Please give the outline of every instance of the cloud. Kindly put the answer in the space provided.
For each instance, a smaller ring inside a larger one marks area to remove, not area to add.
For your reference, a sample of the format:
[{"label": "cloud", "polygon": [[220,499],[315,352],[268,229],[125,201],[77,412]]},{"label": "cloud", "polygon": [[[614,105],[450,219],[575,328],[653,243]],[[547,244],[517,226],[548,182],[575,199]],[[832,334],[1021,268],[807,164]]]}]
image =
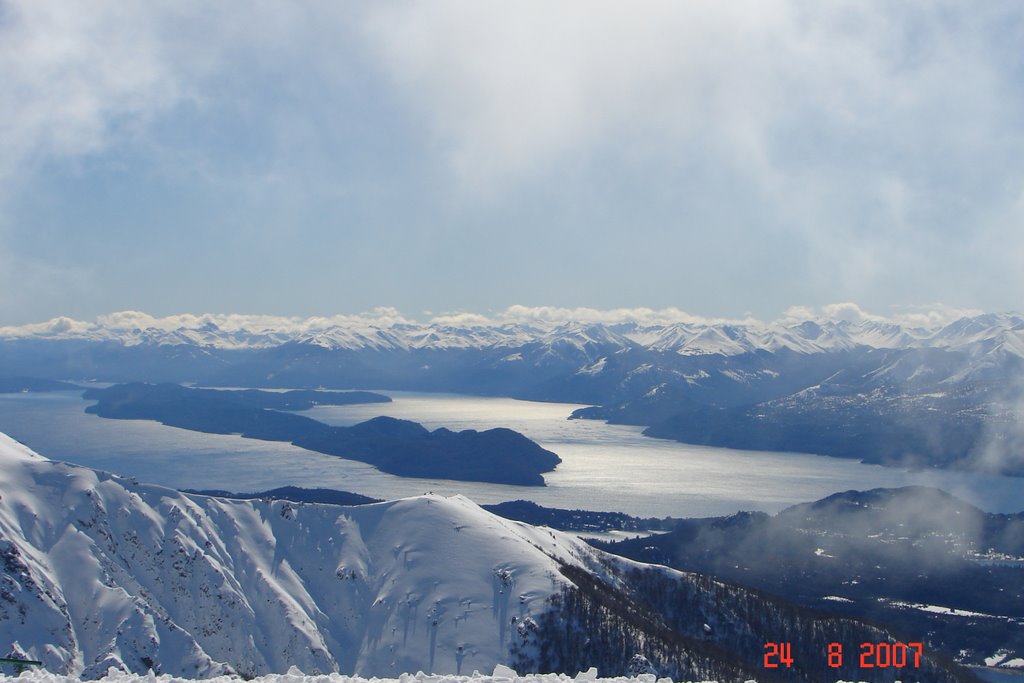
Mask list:
[{"label": "cloud", "polygon": [[464,312],[457,313],[447,313],[431,317],[429,321],[433,324],[446,326],[461,327],[490,326],[496,324],[495,320],[487,316],[480,314]]},{"label": "cloud", "polygon": [[369,311],[346,315],[300,317],[251,314],[180,314],[161,317],[138,311],[121,311],[99,316],[92,322],[77,320],[62,316],[40,323],[0,327],[0,337],[13,338],[34,336],[73,337],[110,333],[118,334],[138,330],[156,330],[168,332],[179,330],[196,330],[212,326],[224,332],[278,333],[288,335],[299,335],[318,332],[337,327],[353,329],[379,328],[415,322],[391,307],[378,307]]},{"label": "cloud", "polygon": [[435,324],[462,326],[492,326],[512,324],[520,324],[544,327],[572,323],[595,324],[607,324],[632,323],[649,326],[666,325],[675,323],[712,324],[719,323],[754,324],[758,322],[750,318],[741,319],[711,318],[691,314],[674,307],[654,309],[648,307],[603,309],[584,307],[525,306],[516,304],[490,315],[466,312],[441,314],[430,318],[429,322]]},{"label": "cloud", "polygon": [[[244,156],[244,150],[228,150],[226,130],[197,130],[178,139],[168,132],[190,115],[213,127],[229,111],[232,124],[260,125],[245,118],[253,116],[267,88],[261,77],[279,83],[284,64],[300,75],[318,70],[318,77],[345,70],[322,54],[329,36],[336,41],[345,34],[346,12],[336,3],[315,1],[301,5],[230,1],[211,5],[190,0],[162,0],[126,4],[110,0],[92,2],[5,0],[0,6],[0,201],[0,316],[30,320],[28,307],[61,311],[83,308],[83,292],[111,298],[111,291],[89,292],[93,283],[107,284],[102,263],[55,263],[52,250],[45,252],[24,235],[36,219],[31,202],[19,206],[22,197],[72,176],[70,195],[89,184],[88,175],[126,169],[155,186],[171,177],[196,179],[220,191],[227,189],[268,194],[266,187],[282,174],[272,160],[225,174],[222,157]],[[46,231],[90,230],[102,241],[108,226],[84,222],[67,224],[59,214]],[[150,221],[146,215],[133,217],[137,225],[132,243],[147,244]],[[53,206],[90,202],[77,196],[55,198]],[[293,181],[306,187],[317,174],[308,173]],[[143,213],[154,210],[151,198],[139,198]],[[273,186],[269,195],[279,199],[285,191]],[[262,128],[259,139],[272,138],[275,132]]]},{"label": "cloud", "polygon": [[879,314],[866,311],[854,302],[843,302],[823,305],[817,308],[808,306],[793,306],[786,309],[779,321],[788,324],[810,320],[823,320],[844,321],[853,323],[874,322],[881,322],[897,324],[908,327],[935,330],[962,318],[980,315],[985,311],[979,309],[954,307],[939,303],[912,306],[908,305],[894,306],[889,314]]},{"label": "cloud", "polygon": [[[977,8],[948,0],[905,2],[745,0],[730,3],[653,1],[642,9],[614,2],[388,2],[356,6],[325,2],[290,4],[155,0],[142,3],[7,0],[0,13],[0,251],[13,252],[26,241],[37,253],[16,253],[1,265],[35,294],[45,283],[28,272],[47,261],[46,242],[10,239],[24,222],[6,212],[8,200],[41,169],[88,169],[84,160],[189,178],[186,200],[226,195],[204,214],[223,234],[239,232],[271,244],[280,233],[318,223],[322,239],[380,222],[455,242],[470,264],[491,255],[499,233],[518,220],[549,236],[571,268],[574,257],[612,264],[626,219],[607,217],[609,207],[622,210],[644,245],[707,253],[706,263],[734,264],[729,281],[708,294],[711,309],[773,311],[780,301],[804,300],[797,286],[829,300],[857,300],[871,307],[935,297],[958,304],[1008,305],[1024,294],[1024,282],[1016,274],[1024,246],[1020,225],[1024,178],[1018,159],[1024,154],[1020,5],[997,1]],[[78,263],[81,281],[94,277],[107,303],[76,307],[91,314],[117,306],[168,308],[165,302],[115,300],[117,263]],[[415,307],[486,306],[499,295],[485,286],[473,297],[425,282]],[[697,288],[715,274],[703,263],[680,275],[655,258],[651,286]],[[608,275],[596,267],[581,286],[606,297]],[[23,313],[9,287],[0,296],[0,314]],[[54,295],[39,316],[68,311]],[[80,297],[72,282],[59,279],[64,297]],[[636,283],[644,280],[639,265],[622,269]],[[192,139],[189,116],[209,127]],[[354,247],[376,254],[375,236]],[[565,285],[551,274],[536,286]],[[62,209],[71,216],[73,199],[61,198]],[[588,239],[582,257],[574,233]],[[417,188],[431,199],[418,204]]]},{"label": "cloud", "polygon": [[160,317],[137,311],[122,311],[96,317],[96,327],[113,330],[155,329],[169,331],[180,329],[198,329],[211,324],[226,332],[247,331],[271,331],[287,333],[303,333],[320,331],[336,327],[385,327],[412,322],[393,307],[378,307],[369,311],[350,315],[318,316],[307,317],[248,314],[183,314]]},{"label": "cloud", "polygon": [[894,307],[894,312],[888,319],[907,326],[929,329],[936,329],[961,319],[982,315],[985,311],[975,308],[964,308],[949,306],[939,303],[933,303],[928,305],[910,306],[900,306]]},{"label": "cloud", "polygon": [[[981,10],[951,3],[806,3],[795,0],[743,0],[733,3],[653,1],[642,10],[606,0],[552,4],[534,0],[515,3],[438,1],[377,3],[360,12],[336,9],[333,3],[313,2],[304,7],[230,2],[216,5],[163,0],[128,6],[108,0],[91,3],[8,1],[0,18],[0,66],[5,74],[0,120],[7,132],[0,144],[9,168],[28,158],[81,156],[138,133],[157,116],[184,102],[215,105],[225,82],[280,64],[321,79],[321,94],[335,86],[329,73],[351,69],[337,39],[364,42],[352,50],[366,50],[360,69],[380,69],[399,98],[420,113],[454,172],[467,187],[514,180],[543,171],[563,159],[611,148],[623,155],[681,154],[705,147],[764,179],[781,172],[778,141],[794,144],[808,161],[835,161],[832,144],[815,149],[817,141],[842,142],[837,136],[864,133],[878,145],[898,143],[905,133],[954,135],[946,144],[968,144],[985,136],[978,128],[948,129],[953,117],[1010,127],[1004,87],[1013,68],[991,44],[993,25],[1013,12],[1013,4],[994,3]],[[873,188],[894,217],[905,213],[914,188],[894,169]]]},{"label": "cloud", "polygon": [[781,320],[785,322],[798,322],[813,319],[819,315],[812,307],[798,305],[787,308],[784,312]]},{"label": "cloud", "polygon": [[[1009,67],[988,44],[988,30],[1011,6],[999,4],[982,13],[950,3],[809,3],[785,0],[743,0],[731,3],[654,1],[641,10],[615,2],[544,3],[540,1],[467,3],[442,0],[430,3],[378,3],[366,16],[366,34],[400,89],[429,121],[457,176],[468,186],[513,180],[542,170],[565,155],[587,154],[594,148],[616,148],[623,154],[661,152],[673,156],[711,145],[717,154],[761,178],[768,188],[790,180],[779,161],[779,140],[796,147],[804,162],[842,164],[832,144],[816,147],[825,138],[839,144],[862,137],[874,145],[897,144],[905,132],[920,138],[943,130],[950,145],[977,138],[977,130],[946,130],[951,117],[971,118],[1000,111]],[[894,217],[905,211],[909,189],[895,169],[878,182],[877,193]]]},{"label": "cloud", "polygon": [[785,2],[693,3],[654,2],[639,13],[634,7],[608,2],[552,4],[529,0],[521,3],[393,3],[374,7],[365,21],[371,42],[401,90],[429,122],[459,182],[470,191],[487,191],[492,183],[503,184],[538,172],[568,156],[587,154],[593,147],[622,147],[665,140],[680,142],[705,135],[710,126],[726,134],[722,141],[725,151],[749,161],[762,155],[755,121],[777,107],[771,85],[779,78],[777,51],[795,31],[793,5]]},{"label": "cloud", "polygon": [[45,322],[29,324],[18,326],[10,326],[0,327],[0,337],[11,339],[15,338],[39,336],[46,337],[74,337],[86,335],[96,328],[92,323],[76,320],[66,317],[57,317]]},{"label": "cloud", "polygon": [[71,158],[95,152],[108,145],[116,134],[126,134],[190,94],[191,83],[198,74],[189,72],[196,62],[179,53],[169,55],[168,31],[176,13],[173,3],[163,2],[129,5],[103,0],[85,5],[69,2],[38,3],[27,0],[10,0],[0,12],[0,69],[5,75],[0,84],[0,127],[6,132],[0,139],[0,178],[6,180],[34,164],[54,158]]},{"label": "cloud", "polygon": [[[167,49],[175,44],[170,34],[177,11],[173,3],[165,2],[126,5],[108,0],[91,3],[57,2],[40,3],[29,0],[11,0],[0,5],[0,143],[0,249],[4,274],[0,299],[0,314],[25,317],[29,305],[65,308],[68,292],[87,292],[94,278],[87,264],[56,265],[37,254],[15,252],[17,221],[9,214],[9,204],[30,184],[39,168],[52,163],[75,163],[119,141],[135,139],[154,116],[193,94],[192,82],[198,75],[188,54]],[[31,302],[21,294],[30,292]]]},{"label": "cloud", "polygon": [[[803,2],[799,0],[645,3],[643,9],[615,2],[399,2],[374,4],[365,21],[370,43],[403,99],[430,131],[461,203],[491,202],[522,189],[570,187],[610,172],[617,182],[682,194],[698,184],[712,208],[698,218],[710,232],[740,221],[747,239],[762,237],[771,261],[793,258],[807,290],[871,303],[922,300],[938,281],[942,298],[984,302],[998,296],[1001,307],[1024,294],[1024,285],[1004,255],[1024,252],[1017,205],[1024,179],[1018,160],[1024,152],[1021,52],[1016,48],[1024,38],[1020,4],[1000,1],[981,8],[954,2]],[[969,284],[978,262],[994,264],[994,271]],[[662,215],[638,220],[676,226],[686,220]],[[1014,294],[992,295],[993,285],[1001,280]]]},{"label": "cloud", "polygon": [[821,307],[825,318],[836,320],[855,323],[859,323],[871,320],[874,321],[880,321],[884,319],[880,316],[871,315],[862,310],[857,304],[850,302],[830,304]]},{"label": "cloud", "polygon": [[743,323],[756,322],[750,319],[738,320],[722,318],[711,318],[694,315],[673,307],[658,309],[643,307],[631,308],[599,309],[584,307],[569,308],[546,306],[532,307],[521,305],[512,305],[494,317],[499,321],[531,324],[597,323],[601,324],[634,323],[645,325],[663,325],[675,323],[713,324],[722,322]]},{"label": "cloud", "polygon": [[980,311],[956,309],[938,304],[925,308],[906,309],[889,316],[868,313],[852,302],[826,305],[819,309],[803,306],[791,306],[777,321],[762,321],[752,318],[733,319],[698,316],[673,307],[657,309],[643,307],[607,309],[514,305],[490,315],[467,312],[446,313],[432,316],[423,321],[404,315],[394,307],[378,307],[362,313],[304,317],[249,314],[180,314],[161,317],[138,311],[121,311],[99,316],[92,323],[61,316],[44,322],[17,326],[0,327],[0,337],[11,338],[34,336],[70,337],[107,332],[116,334],[138,330],[195,330],[212,326],[224,332],[278,333],[288,335],[310,334],[338,327],[352,329],[386,328],[401,325],[427,324],[459,327],[496,326],[515,324],[546,328],[567,324],[637,324],[643,326],[662,326],[680,323],[695,325],[744,325],[756,327],[778,323],[788,325],[806,320],[832,320],[852,322],[880,321],[931,329],[937,329],[961,317],[980,314]]}]

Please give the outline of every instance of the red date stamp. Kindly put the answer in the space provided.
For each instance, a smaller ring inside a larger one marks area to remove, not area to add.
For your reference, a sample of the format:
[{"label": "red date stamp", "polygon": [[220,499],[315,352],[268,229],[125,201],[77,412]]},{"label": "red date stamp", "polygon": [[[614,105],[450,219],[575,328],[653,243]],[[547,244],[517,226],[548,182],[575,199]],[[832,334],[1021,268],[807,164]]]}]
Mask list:
[{"label": "red date stamp", "polygon": [[[879,668],[919,668],[924,650],[923,642],[886,642],[874,643],[866,642],[860,644],[859,649],[851,656],[850,663],[862,669]],[[791,642],[769,642],[764,645],[764,668],[790,668],[794,663]],[[828,666],[832,668],[841,668],[847,664],[843,645],[837,642],[833,642],[828,645],[825,655]]]}]

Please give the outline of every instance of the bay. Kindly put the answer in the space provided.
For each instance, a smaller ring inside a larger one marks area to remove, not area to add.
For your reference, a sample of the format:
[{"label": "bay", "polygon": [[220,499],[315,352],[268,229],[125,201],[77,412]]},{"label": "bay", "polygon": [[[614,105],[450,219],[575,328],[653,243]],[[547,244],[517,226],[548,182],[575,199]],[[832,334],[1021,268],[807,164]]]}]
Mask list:
[{"label": "bay", "polygon": [[774,512],[792,504],[817,499],[837,491],[918,484],[940,487],[990,512],[1019,512],[1022,479],[992,475],[936,471],[914,472],[863,464],[852,460],[802,454],[745,451],[680,444],[641,436],[641,428],[565,418],[579,405],[520,401],[512,399],[378,390],[393,397],[394,403],[316,407],[301,414],[335,425],[350,425],[382,414],[414,420],[429,428],[478,429],[505,427],[517,430],[561,456],[563,463],[545,476],[547,487],[523,487],[443,480],[413,479],[384,474],[367,465],[301,449],[288,444],[193,432],[146,421],[109,420],[84,413],[87,402],[76,392],[0,395],[0,429],[45,456],[173,487],[254,491],[288,485],[342,489],[380,498],[394,498],[424,493],[463,494],[481,504],[524,498],[551,507],[620,511],[647,517],[697,517],[730,514],[742,509]]}]

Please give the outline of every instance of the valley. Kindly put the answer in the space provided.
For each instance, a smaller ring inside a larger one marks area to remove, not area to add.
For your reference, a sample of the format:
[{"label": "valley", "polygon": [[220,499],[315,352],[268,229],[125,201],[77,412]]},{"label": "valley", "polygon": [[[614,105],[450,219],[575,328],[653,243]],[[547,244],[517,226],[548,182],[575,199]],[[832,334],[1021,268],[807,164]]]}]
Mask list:
[{"label": "valley", "polygon": [[[95,679],[111,669],[201,678],[220,675],[256,676],[293,667],[309,673],[346,672],[393,676],[415,669],[458,674],[504,664],[522,671],[564,671],[597,665],[607,676],[654,672],[679,680],[791,680],[812,683],[823,676],[850,677],[859,673],[853,661],[831,669],[820,655],[828,642],[885,642],[895,637],[883,628],[804,609],[711,577],[638,563],[598,551],[569,535],[495,517],[464,497],[423,496],[351,507],[280,500],[231,500],[186,494],[43,458],[4,436],[0,436],[0,551],[5,575],[0,600],[0,637],[17,643],[18,652],[41,660],[48,671]],[[938,683],[973,682],[972,674],[928,650],[912,666],[919,676]],[[764,668],[763,643],[782,636],[793,641],[794,662],[784,675]],[[899,670],[891,668],[880,680],[894,680]]]},{"label": "valley", "polygon": [[645,427],[647,435],[689,443],[756,450],[793,451],[852,458],[889,466],[975,470],[1015,475],[1024,474],[1020,385],[1024,377],[1024,318],[1013,314],[983,314],[928,328],[879,321],[793,320],[771,323],[679,323],[662,325],[578,323],[455,326],[430,323],[328,325],[301,333],[221,327],[211,320],[194,328],[127,329],[84,323],[6,329],[0,336],[0,375],[30,375],[52,380],[82,377],[105,382],[167,382],[229,387],[370,389],[442,392],[583,404],[574,416]]},{"label": "valley", "polygon": [[[461,673],[465,661],[506,662],[518,670],[565,670],[595,663],[605,672],[628,673],[636,653],[654,670],[684,677],[774,680],[757,645],[789,633],[801,663],[786,679],[814,681],[835,674],[813,656],[829,642],[921,642],[932,659],[926,680],[973,680],[958,664],[1015,666],[1022,653],[1019,584],[1021,549],[1016,397],[1023,321],[1015,316],[983,316],[936,330],[799,324],[773,329],[715,326],[650,329],[597,325],[544,328],[339,330],[298,339],[235,336],[221,347],[215,325],[192,334],[149,331],[129,344],[120,332],[0,340],[0,367],[64,367],[35,381],[12,376],[12,392],[0,397],[0,426],[39,450],[101,469],[100,488],[125,487],[116,500],[132,501],[140,481],[191,489],[171,507],[206,510],[193,520],[208,538],[226,518],[239,530],[268,517],[321,519],[301,528],[302,542],[330,555],[323,542],[333,538],[322,516],[340,504],[361,535],[345,535],[370,548],[369,530],[383,523],[372,510],[412,507],[411,517],[454,532],[482,526],[502,535],[479,542],[501,549],[518,520],[605,537],[591,543],[635,560],[675,566],[675,575],[604,555],[549,528],[531,527],[531,544],[556,562],[546,569],[467,568],[493,579],[492,614],[516,572],[548,576],[550,588],[522,591],[516,620],[473,629],[499,627],[498,650],[431,634],[426,649],[408,644],[426,587],[408,589],[391,640],[364,617],[348,620],[311,591],[321,580],[306,572],[298,547],[258,560],[188,551],[215,572],[180,593],[202,590],[247,562],[285,581],[274,588],[283,604],[315,604],[314,611],[285,609],[292,632],[262,634],[264,642],[312,642],[286,655],[310,669],[397,672],[416,666]],[[143,626],[117,628],[114,650],[87,644],[108,631],[51,631],[66,642],[60,665],[94,677],[110,666],[135,671],[156,660],[205,676],[224,671],[255,675],[281,668],[260,646],[198,639],[204,628],[153,591],[167,572],[160,559],[168,550],[153,546],[142,553],[154,562],[144,601],[119,611]],[[98,582],[136,594],[120,546],[96,538],[91,552],[106,573]],[[449,591],[433,599],[425,632],[470,620],[483,594],[450,605]],[[359,561],[348,558],[336,575],[357,581],[348,610],[366,616],[397,598],[379,587],[368,607]],[[20,590],[44,583],[55,596],[69,575],[32,574],[20,549],[8,559]],[[216,592],[245,604],[269,589],[228,577]],[[19,519],[6,536],[34,543],[40,532]],[[378,550],[366,581],[392,576]],[[419,528],[429,550],[459,546]],[[272,544],[292,544],[292,532],[274,527]],[[167,616],[155,632],[147,631],[149,609]],[[608,535],[631,532],[652,536],[610,544]],[[99,523],[96,515],[69,522],[81,531]],[[86,376],[84,394],[59,380]],[[490,558],[490,550],[474,547],[459,553]],[[149,502],[148,519],[167,515]],[[94,668],[76,657],[90,651]]]}]

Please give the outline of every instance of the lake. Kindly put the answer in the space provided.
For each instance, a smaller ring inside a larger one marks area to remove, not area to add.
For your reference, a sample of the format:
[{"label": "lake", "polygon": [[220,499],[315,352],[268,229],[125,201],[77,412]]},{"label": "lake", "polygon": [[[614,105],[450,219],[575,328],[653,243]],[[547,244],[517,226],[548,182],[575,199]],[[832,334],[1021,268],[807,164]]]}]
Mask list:
[{"label": "lake", "polygon": [[816,455],[744,451],[682,444],[642,437],[641,428],[565,418],[579,405],[520,401],[510,399],[379,390],[395,399],[391,404],[316,407],[301,414],[335,425],[350,425],[382,414],[417,421],[429,428],[478,429],[508,427],[522,433],[559,455],[564,462],[545,476],[547,487],[525,487],[399,477],[382,473],[365,464],[313,452],[287,444],[192,432],[151,422],[103,419],[83,412],[88,404],[76,392],[0,395],[0,429],[45,456],[177,488],[197,488],[254,491],[290,485],[341,489],[385,499],[427,493],[464,494],[481,504],[528,498],[544,506],[619,511],[646,517],[694,517],[730,514],[740,510],[777,511],[794,503],[812,501],[837,491],[918,484],[941,487],[984,509],[995,512],[1019,512],[1023,479],[942,471],[911,472]]}]

